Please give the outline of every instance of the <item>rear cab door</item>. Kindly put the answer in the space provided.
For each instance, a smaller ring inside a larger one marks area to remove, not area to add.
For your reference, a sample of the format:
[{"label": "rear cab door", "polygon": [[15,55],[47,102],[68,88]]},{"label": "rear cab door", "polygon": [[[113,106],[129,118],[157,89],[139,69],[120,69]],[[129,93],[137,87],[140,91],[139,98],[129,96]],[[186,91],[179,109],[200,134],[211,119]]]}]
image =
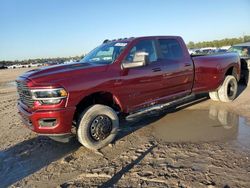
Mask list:
[{"label": "rear cab door", "polygon": [[183,41],[180,37],[160,37],[157,39],[157,43],[159,54],[159,61],[162,65],[163,77],[164,93],[166,101],[167,100],[173,99],[185,96],[191,93],[193,85],[194,77],[194,67],[193,62],[189,54]]}]

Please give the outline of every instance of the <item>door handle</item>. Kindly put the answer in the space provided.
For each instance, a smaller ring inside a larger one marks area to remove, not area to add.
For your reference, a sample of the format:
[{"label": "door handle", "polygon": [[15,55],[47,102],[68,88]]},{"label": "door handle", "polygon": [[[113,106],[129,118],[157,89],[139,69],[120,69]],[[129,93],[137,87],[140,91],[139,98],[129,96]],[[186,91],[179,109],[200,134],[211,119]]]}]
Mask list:
[{"label": "door handle", "polygon": [[153,68],[152,70],[153,72],[157,72],[161,71],[161,68],[157,67],[159,68]]},{"label": "door handle", "polygon": [[167,77],[171,75],[171,73],[166,73],[162,76],[165,77]]},{"label": "door handle", "polygon": [[117,79],[114,81],[114,85],[121,85],[122,80],[121,79]]},{"label": "door handle", "polygon": [[185,63],[184,66],[187,67],[191,66],[191,64],[187,63]]}]

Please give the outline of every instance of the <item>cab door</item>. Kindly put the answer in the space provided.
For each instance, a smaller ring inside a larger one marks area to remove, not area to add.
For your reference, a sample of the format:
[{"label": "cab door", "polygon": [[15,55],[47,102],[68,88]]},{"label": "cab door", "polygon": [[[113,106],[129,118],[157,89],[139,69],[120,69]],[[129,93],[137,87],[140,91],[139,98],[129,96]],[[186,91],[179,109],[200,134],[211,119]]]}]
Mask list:
[{"label": "cab door", "polygon": [[149,64],[145,66],[141,67],[127,69],[122,71],[121,82],[121,86],[123,90],[123,95],[126,96],[126,104],[131,112],[132,111],[152,104],[161,96],[163,88],[163,77],[162,62],[158,61],[158,56],[156,48],[156,41],[149,39],[141,39],[133,46],[124,61],[132,61],[135,53],[138,52],[145,52],[148,54]]},{"label": "cab door", "polygon": [[193,84],[194,74],[194,70],[193,63],[191,59],[192,58],[186,58],[184,53],[182,44],[175,38],[161,38],[159,39],[158,40],[158,48],[160,52],[160,62],[162,63],[163,67],[163,78],[164,92],[165,98],[172,99],[170,98],[175,98],[178,96],[184,96],[188,94],[190,94]]}]

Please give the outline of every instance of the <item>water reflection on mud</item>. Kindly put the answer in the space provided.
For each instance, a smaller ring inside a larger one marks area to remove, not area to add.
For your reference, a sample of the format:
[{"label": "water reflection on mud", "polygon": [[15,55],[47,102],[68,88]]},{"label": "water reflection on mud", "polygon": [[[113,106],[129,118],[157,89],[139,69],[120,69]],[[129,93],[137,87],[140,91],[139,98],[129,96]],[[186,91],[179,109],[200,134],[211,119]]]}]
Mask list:
[{"label": "water reflection on mud", "polygon": [[203,109],[192,110],[190,109],[182,110],[172,113],[170,113],[158,120],[154,122],[150,125],[150,129],[151,133],[154,137],[160,141],[165,142],[205,142],[225,140],[234,140],[240,143],[246,147],[250,147],[250,126],[244,118],[232,112],[225,109],[219,109],[215,107],[211,106],[210,109]]}]

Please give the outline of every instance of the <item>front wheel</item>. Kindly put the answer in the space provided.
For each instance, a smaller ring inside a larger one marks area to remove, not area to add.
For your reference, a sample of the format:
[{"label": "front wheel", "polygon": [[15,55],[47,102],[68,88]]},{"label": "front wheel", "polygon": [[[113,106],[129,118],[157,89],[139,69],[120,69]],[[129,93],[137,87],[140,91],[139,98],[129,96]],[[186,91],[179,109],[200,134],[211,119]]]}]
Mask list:
[{"label": "front wheel", "polygon": [[230,75],[228,77],[227,75],[222,85],[218,90],[218,94],[220,101],[225,102],[229,102],[233,101],[236,97],[238,89],[238,83],[235,77]]},{"label": "front wheel", "polygon": [[82,113],[79,119],[78,123],[78,127],[77,134],[79,142],[84,146],[90,149],[94,149],[95,150],[100,149],[112,142],[117,134],[119,126],[119,121],[118,117],[116,113],[113,109],[109,107],[104,105],[97,104],[90,107]]}]

